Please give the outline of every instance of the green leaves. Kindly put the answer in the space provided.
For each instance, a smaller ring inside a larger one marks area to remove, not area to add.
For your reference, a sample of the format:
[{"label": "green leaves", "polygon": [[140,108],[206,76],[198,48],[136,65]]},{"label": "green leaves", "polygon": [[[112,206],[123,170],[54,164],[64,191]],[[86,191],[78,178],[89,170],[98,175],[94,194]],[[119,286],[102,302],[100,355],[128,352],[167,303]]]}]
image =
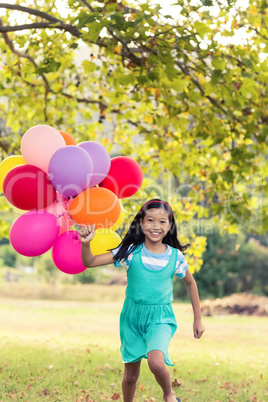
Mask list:
[{"label": "green leaves", "polygon": [[243,96],[247,97],[248,95],[257,96],[256,86],[256,82],[253,79],[249,78],[244,78],[242,82],[243,82],[241,87],[240,90]]},{"label": "green leaves", "polygon": [[83,34],[83,39],[86,43],[89,42],[96,42],[99,37],[100,33],[104,26],[105,25],[97,21],[95,21],[88,24],[87,23],[88,30],[89,31]]},{"label": "green leaves", "polygon": [[[2,37],[0,41],[1,63],[0,75],[2,95],[9,98],[9,109],[3,101],[0,105],[0,118],[5,121],[9,133],[20,133],[12,141],[12,150],[19,147],[19,136],[31,126],[42,123],[49,124],[63,130],[69,129],[78,141],[93,139],[108,142],[111,152],[121,153],[139,160],[145,173],[152,177],[157,177],[162,188],[168,187],[162,172],[181,178],[178,187],[185,182],[195,188],[195,199],[185,204],[176,202],[176,197],[172,198],[179,221],[190,220],[196,213],[201,218],[211,214],[220,216],[226,228],[229,223],[235,231],[236,219],[229,210],[228,200],[233,187],[240,179],[254,174],[261,157],[265,159],[267,152],[267,97],[268,64],[267,59],[260,59],[259,55],[268,51],[267,14],[266,3],[250,0],[248,9],[236,8],[236,15],[231,19],[228,11],[235,2],[219,2],[220,14],[211,13],[209,6],[214,2],[204,1],[195,6],[190,2],[178,2],[184,7],[174,21],[160,18],[160,6],[149,3],[130,5],[119,3],[90,3],[93,11],[80,2],[69,0],[68,18],[61,16],[50,1],[41,3],[38,9],[51,9],[49,13],[80,31],[80,40],[69,31],[54,29],[40,29],[9,33],[14,48],[26,53],[29,57],[22,57],[12,51]],[[250,212],[250,196],[245,193],[242,200],[245,214]],[[234,41],[243,25],[247,34],[240,40]],[[5,26],[9,24],[8,15],[3,18]],[[213,202],[216,193],[219,197],[219,203]],[[28,18],[34,23],[35,19],[29,13]],[[264,222],[267,216],[263,213]]]},{"label": "green leaves", "polygon": [[89,73],[94,71],[98,68],[95,63],[91,62],[87,60],[84,60],[82,64],[84,68],[85,73]]},{"label": "green leaves", "polygon": [[201,0],[202,4],[205,6],[213,6],[213,1],[211,0]]},{"label": "green leaves", "polygon": [[54,72],[58,71],[58,70],[61,65],[61,63],[56,61],[56,60],[52,58],[48,58],[44,60],[43,65],[42,65],[36,69],[36,74],[41,75],[39,74]]},{"label": "green leaves", "polygon": [[193,26],[195,29],[198,35],[202,38],[204,38],[204,35],[210,32],[211,30],[209,26],[207,24],[197,20],[194,24]]},{"label": "green leaves", "polygon": [[89,14],[88,12],[83,11],[79,13],[76,18],[76,21],[78,21],[77,27],[79,28],[83,28],[83,27],[91,24],[97,20],[98,20],[99,16],[98,13]]},{"label": "green leaves", "polygon": [[215,66],[215,69],[220,70],[224,70],[226,64],[226,60],[223,58],[219,58],[215,57],[214,59],[213,57],[212,64],[214,68]]}]

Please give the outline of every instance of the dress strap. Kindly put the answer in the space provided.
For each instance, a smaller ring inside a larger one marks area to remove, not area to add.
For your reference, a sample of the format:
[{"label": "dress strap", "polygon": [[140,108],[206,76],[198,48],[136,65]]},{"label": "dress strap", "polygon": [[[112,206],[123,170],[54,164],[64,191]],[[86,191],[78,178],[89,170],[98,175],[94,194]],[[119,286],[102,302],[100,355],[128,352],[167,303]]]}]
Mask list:
[{"label": "dress strap", "polygon": [[175,275],[176,266],[178,258],[178,249],[175,249],[174,247],[173,252],[175,257],[174,262],[174,273]]},{"label": "dress strap", "polygon": [[142,246],[143,245],[138,245],[133,252],[130,253],[133,253],[132,259],[129,267],[130,268],[133,263],[138,257],[140,252],[141,252]]}]

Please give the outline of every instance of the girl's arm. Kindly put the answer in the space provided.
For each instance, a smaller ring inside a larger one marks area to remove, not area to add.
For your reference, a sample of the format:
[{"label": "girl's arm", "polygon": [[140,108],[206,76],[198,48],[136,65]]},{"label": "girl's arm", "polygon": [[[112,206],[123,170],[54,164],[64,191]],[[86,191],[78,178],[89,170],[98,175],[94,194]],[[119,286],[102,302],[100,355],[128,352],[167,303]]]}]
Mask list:
[{"label": "girl's arm", "polygon": [[93,238],[95,234],[95,225],[91,226],[86,226],[80,229],[79,231],[79,235],[81,243],[81,254],[83,263],[85,267],[90,268],[91,268],[103,265],[113,264],[114,262],[113,253],[111,252],[106,253],[95,256],[92,253],[90,247],[90,242]]},{"label": "girl's arm", "polygon": [[194,318],[193,331],[194,329],[194,337],[196,338],[200,338],[205,330],[205,328],[201,320],[201,314],[200,303],[197,285],[190,271],[186,270],[186,275],[183,279],[189,297],[193,308]]}]

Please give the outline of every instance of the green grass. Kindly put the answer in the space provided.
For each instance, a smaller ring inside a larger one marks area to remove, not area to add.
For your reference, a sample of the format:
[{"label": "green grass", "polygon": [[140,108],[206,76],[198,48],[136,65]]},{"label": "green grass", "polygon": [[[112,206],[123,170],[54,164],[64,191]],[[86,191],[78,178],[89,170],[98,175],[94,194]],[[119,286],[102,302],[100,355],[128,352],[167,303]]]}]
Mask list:
[{"label": "green grass", "polygon": [[120,285],[114,285],[112,286],[96,284],[70,284],[58,283],[53,285],[39,281],[38,279],[34,280],[33,276],[29,275],[29,280],[27,277],[15,283],[13,282],[0,282],[0,294],[2,297],[16,299],[25,299],[29,300],[34,299],[75,301],[100,302],[122,302],[124,297],[125,287]]},{"label": "green grass", "polygon": [[[119,350],[119,340],[118,321],[122,302],[97,301],[89,302],[34,300],[24,300],[1,298],[0,306],[0,400],[29,402],[40,401],[86,401],[87,394],[92,401],[110,401],[113,394],[118,393],[122,402],[121,385],[123,367]],[[213,402],[220,401],[268,401],[267,368],[268,345],[267,341],[268,325],[267,318],[231,316],[211,317],[204,318],[206,332],[201,340],[195,340],[192,335],[192,316],[190,304],[174,304],[174,309],[178,322],[178,329],[170,345],[170,354],[175,366],[170,368],[172,382],[179,381],[182,386],[173,388],[183,401]],[[136,395],[136,401],[161,401],[161,392],[144,359]]]}]

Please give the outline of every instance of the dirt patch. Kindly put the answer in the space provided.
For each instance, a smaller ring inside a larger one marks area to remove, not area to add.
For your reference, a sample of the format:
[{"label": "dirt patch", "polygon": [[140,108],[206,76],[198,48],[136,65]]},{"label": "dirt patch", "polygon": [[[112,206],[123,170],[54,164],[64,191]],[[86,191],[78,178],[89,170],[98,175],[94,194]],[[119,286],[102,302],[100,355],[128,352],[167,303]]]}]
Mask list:
[{"label": "dirt patch", "polygon": [[268,297],[260,296],[252,294],[240,293],[242,294],[236,294],[219,299],[213,300],[204,300],[201,304],[201,311],[203,316],[221,315],[234,314],[254,316],[268,316]]}]

